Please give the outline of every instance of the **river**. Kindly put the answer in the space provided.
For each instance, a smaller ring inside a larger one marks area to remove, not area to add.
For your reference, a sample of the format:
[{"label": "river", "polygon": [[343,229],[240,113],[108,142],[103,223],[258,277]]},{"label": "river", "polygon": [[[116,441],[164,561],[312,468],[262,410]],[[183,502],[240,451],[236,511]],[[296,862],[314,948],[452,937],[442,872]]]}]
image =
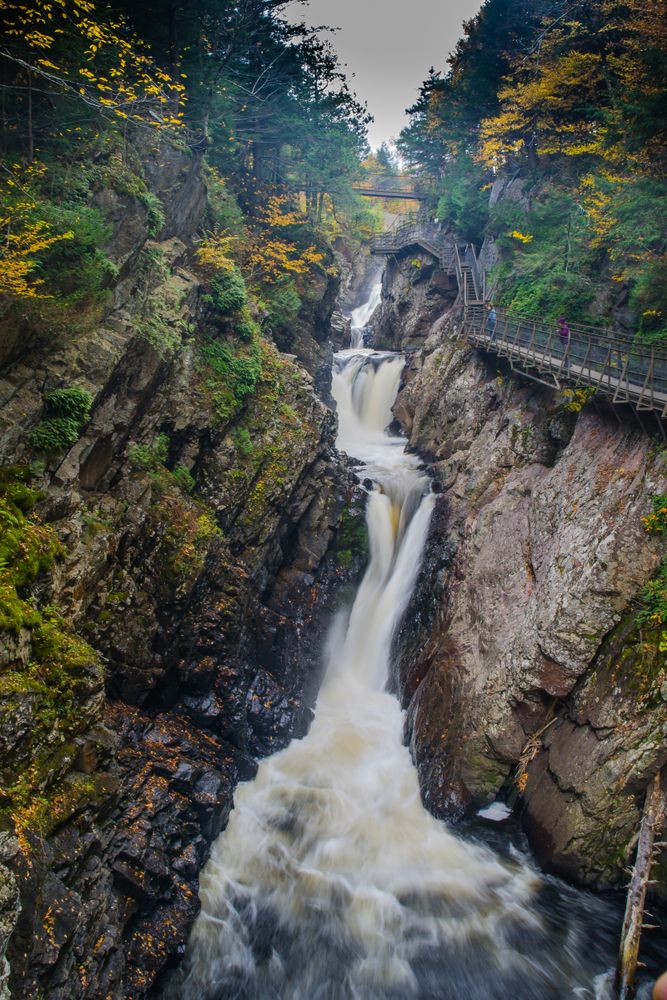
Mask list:
[{"label": "river", "polygon": [[256,780],[239,787],[227,829],[218,838],[201,879],[202,910],[193,930],[185,962],[168,995],[186,1000],[430,1000],[545,1000],[568,997],[605,999],[619,926],[618,908],[541,874],[526,855],[508,843],[495,851],[473,831],[465,840],[429,814],[421,803],[416,771],[403,741],[403,717],[397,700],[386,691],[391,641],[414,587],[435,498],[418,459],[405,451],[406,440],[386,433],[404,365],[402,356],[363,348],[362,329],[379,297],[378,288],[354,315],[353,347],[335,356],[333,387],[339,418],[338,447],[364,464],[359,477],[373,481],[367,503],[370,562],[351,608],[337,616],[325,652],[328,666],[309,734],[260,764]]}]

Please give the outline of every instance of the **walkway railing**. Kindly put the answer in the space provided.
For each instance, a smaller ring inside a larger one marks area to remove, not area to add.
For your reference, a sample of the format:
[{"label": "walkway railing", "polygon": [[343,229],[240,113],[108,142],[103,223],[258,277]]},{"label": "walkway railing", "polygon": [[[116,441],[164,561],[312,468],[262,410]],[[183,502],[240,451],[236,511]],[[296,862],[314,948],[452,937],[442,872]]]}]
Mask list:
[{"label": "walkway railing", "polygon": [[596,388],[617,403],[630,403],[639,411],[653,411],[667,420],[667,350],[636,342],[584,324],[570,324],[569,340],[562,339],[556,325],[547,323],[540,319],[520,316],[504,310],[497,310],[497,324],[492,334],[488,329],[485,310],[477,308],[465,310],[463,332],[466,337],[478,346],[508,359],[511,365],[531,377],[539,376],[538,380],[559,388],[565,385]]},{"label": "walkway railing", "polygon": [[416,185],[414,178],[391,175],[375,175],[353,185],[353,190],[359,195],[367,197],[393,199],[406,199],[420,201],[425,201],[429,195],[423,181]]},{"label": "walkway railing", "polygon": [[651,411],[667,421],[667,349],[644,344],[586,324],[569,323],[570,337],[566,342],[561,338],[556,325],[535,317],[521,316],[502,309],[497,310],[497,326],[491,335],[484,303],[486,297],[486,274],[473,245],[459,244],[437,224],[429,220],[423,211],[401,218],[393,228],[374,239],[371,252],[380,255],[396,255],[416,249],[422,249],[434,256],[445,272],[456,276],[464,315],[464,335],[481,348],[508,359],[512,367],[545,384],[561,389],[564,385],[594,388],[611,398],[614,403],[630,403],[638,411]]},{"label": "walkway railing", "polygon": [[445,233],[440,225],[430,220],[425,212],[421,211],[401,217],[392,229],[376,237],[373,241],[371,248],[371,254],[388,256],[399,254],[412,249],[416,250],[421,249],[435,257],[442,269],[447,273],[456,275],[463,301],[465,306],[483,303],[484,298],[485,282],[484,272],[480,265],[476,251],[472,244],[458,244],[450,233]]}]

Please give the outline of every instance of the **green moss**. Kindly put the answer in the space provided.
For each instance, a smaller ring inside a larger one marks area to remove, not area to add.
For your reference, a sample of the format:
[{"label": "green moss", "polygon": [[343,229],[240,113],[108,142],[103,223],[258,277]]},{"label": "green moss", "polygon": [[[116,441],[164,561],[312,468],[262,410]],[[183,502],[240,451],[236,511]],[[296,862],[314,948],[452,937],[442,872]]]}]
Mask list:
[{"label": "green moss", "polygon": [[183,315],[183,306],[184,294],[183,290],[174,279],[168,279],[145,297],[140,314],[133,321],[134,328],[139,336],[145,338],[162,358],[170,358],[180,349],[189,329]]},{"label": "green moss", "polygon": [[[49,606],[40,608],[30,594],[31,587],[64,551],[54,531],[13,502],[18,486],[3,469],[0,485],[0,628],[11,633],[29,629],[31,659],[25,667],[20,660],[0,674],[0,726],[11,732],[17,710],[29,718],[31,727],[22,736],[20,745],[3,764],[2,777],[9,778],[0,788],[0,812],[12,819],[17,827],[26,824],[41,801],[39,792],[49,783],[56,769],[54,762],[64,743],[87,723],[82,708],[103,684],[103,670],[98,654],[82,639],[73,633],[57,609]],[[25,490],[19,493],[21,503],[27,507],[28,495]],[[19,822],[21,811],[25,814]]]},{"label": "green moss", "polygon": [[30,783],[24,781],[16,784],[12,790],[12,798],[15,804],[12,816],[15,826],[20,835],[27,831],[45,837],[50,835],[65,822],[84,809],[91,806],[99,807],[116,790],[116,783],[112,777],[105,773],[90,775],[69,775],[44,794],[36,794]]},{"label": "green moss", "polygon": [[180,487],[175,482],[172,475],[165,470],[155,502],[150,508],[154,521],[161,526],[160,555],[165,579],[170,585],[180,589],[190,584],[202,570],[212,541],[223,538],[223,534],[213,515],[202,502],[185,498]]},{"label": "green moss", "polygon": [[345,507],[342,516],[340,526],[338,530],[336,541],[339,562],[341,562],[341,556],[349,552],[351,561],[352,553],[367,560],[369,549],[369,545],[367,528],[364,512]]},{"label": "green moss", "polygon": [[53,529],[40,523],[38,519],[30,515],[30,507],[38,495],[24,483],[11,481],[0,482],[0,627],[15,632],[34,623],[36,619],[36,612],[27,598],[27,588],[42,572],[50,567],[57,556],[63,553],[62,547]]}]

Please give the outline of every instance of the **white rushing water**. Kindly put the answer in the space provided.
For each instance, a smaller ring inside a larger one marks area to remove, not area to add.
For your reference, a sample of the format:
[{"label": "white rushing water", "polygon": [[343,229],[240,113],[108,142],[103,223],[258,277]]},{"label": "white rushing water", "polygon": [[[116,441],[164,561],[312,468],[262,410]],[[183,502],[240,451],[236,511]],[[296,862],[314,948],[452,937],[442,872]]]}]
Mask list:
[{"label": "white rushing water", "polygon": [[[227,830],[218,838],[201,879],[202,912],[192,932],[187,959],[170,996],[193,1000],[281,998],[285,1000],[393,1000],[437,998],[539,1000],[569,996],[593,997],[593,977],[606,967],[593,938],[580,948],[570,909],[523,859],[500,858],[487,847],[463,841],[422,807],[415,768],[403,740],[403,716],[396,699],[386,691],[391,640],[413,590],[435,497],[417,459],[405,452],[405,440],[385,434],[405,361],[398,355],[351,349],[336,356],[333,389],[340,421],[339,447],[365,464],[361,473],[377,485],[368,498],[369,565],[349,614],[340,617],[329,638],[327,672],[309,734],[260,764],[256,780],[239,787]],[[566,907],[560,931],[553,915]],[[593,957],[586,970],[581,950]]]},{"label": "white rushing water", "polygon": [[372,315],[380,304],[382,283],[379,278],[373,285],[368,300],[352,311],[350,319],[351,321],[351,348],[362,348],[364,344],[364,332],[369,322]]}]

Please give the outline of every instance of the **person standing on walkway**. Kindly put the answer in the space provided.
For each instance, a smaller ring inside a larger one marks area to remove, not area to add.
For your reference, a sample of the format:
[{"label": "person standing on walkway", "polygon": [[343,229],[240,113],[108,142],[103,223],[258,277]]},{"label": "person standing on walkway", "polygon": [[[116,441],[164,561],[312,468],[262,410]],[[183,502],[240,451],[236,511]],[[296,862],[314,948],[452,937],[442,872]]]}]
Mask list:
[{"label": "person standing on walkway", "polygon": [[487,319],[486,324],[488,333],[491,341],[495,341],[495,335],[497,320],[497,314],[495,308],[491,303],[486,303],[487,313]]},{"label": "person standing on walkway", "polygon": [[563,358],[562,367],[570,368],[569,349],[570,349],[571,333],[565,317],[560,317],[558,321],[558,332],[561,344]]}]

